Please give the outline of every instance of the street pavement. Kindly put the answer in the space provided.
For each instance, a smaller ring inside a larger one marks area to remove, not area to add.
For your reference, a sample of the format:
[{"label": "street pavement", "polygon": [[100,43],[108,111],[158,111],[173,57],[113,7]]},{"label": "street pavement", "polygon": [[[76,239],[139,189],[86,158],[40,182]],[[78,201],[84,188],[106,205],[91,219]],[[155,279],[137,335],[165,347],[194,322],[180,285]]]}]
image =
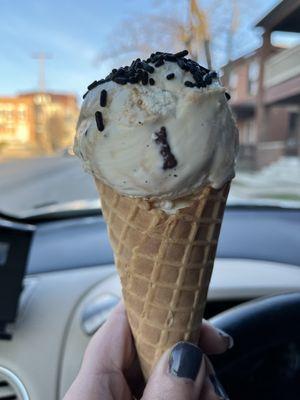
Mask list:
[{"label": "street pavement", "polygon": [[0,211],[16,214],[20,211],[36,209],[49,205],[84,199],[92,200],[98,198],[98,196],[91,176],[83,171],[80,161],[76,157],[68,156],[48,157],[9,161],[0,163]]},{"label": "street pavement", "polygon": [[[0,211],[12,214],[30,210],[77,200],[94,200],[99,198],[91,176],[83,171],[80,161],[75,156],[57,156],[55,157],[48,157],[0,162]],[[237,177],[232,183],[230,195],[230,200],[244,200],[251,202],[256,199],[295,201],[300,204],[300,187],[299,182],[300,160],[295,157],[283,158],[260,172],[252,173],[238,172]]]}]

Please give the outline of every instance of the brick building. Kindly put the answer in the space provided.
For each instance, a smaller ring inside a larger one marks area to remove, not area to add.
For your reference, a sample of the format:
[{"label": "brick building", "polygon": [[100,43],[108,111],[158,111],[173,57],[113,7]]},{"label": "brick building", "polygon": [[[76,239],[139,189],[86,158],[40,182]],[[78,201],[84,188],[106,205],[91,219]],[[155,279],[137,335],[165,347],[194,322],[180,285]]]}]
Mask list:
[{"label": "brick building", "polygon": [[0,156],[22,156],[44,154],[50,154],[71,145],[79,112],[76,97],[70,94],[42,93],[35,92],[20,94],[14,97],[0,97]]},{"label": "brick building", "polygon": [[255,26],[264,29],[263,38],[263,45],[255,51],[227,64],[223,69],[224,74],[223,79],[224,84],[229,87],[232,98],[231,104],[236,117],[240,132],[240,154],[239,159],[241,167],[256,169],[269,164],[284,155],[300,155],[300,45],[286,49],[275,47],[271,44],[271,35],[273,31],[300,32],[300,0],[283,0],[262,19]]}]

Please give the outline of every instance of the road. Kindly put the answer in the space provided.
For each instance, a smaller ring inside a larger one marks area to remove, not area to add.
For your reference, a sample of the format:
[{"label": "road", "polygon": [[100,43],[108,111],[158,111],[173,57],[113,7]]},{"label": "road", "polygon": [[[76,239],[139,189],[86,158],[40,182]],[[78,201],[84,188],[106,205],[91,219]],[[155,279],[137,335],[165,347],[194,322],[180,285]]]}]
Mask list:
[{"label": "road", "polygon": [[24,210],[34,209],[49,205],[83,199],[94,199],[98,196],[92,179],[88,174],[84,172],[80,163],[76,157],[48,157],[20,160],[16,160],[0,163],[0,210],[14,214]]},{"label": "road", "polygon": [[[20,211],[35,209],[50,205],[82,199],[93,200],[98,198],[92,177],[83,171],[80,161],[76,157],[66,156],[47,157],[6,162],[0,162],[0,211],[16,214]],[[300,187],[299,182],[300,160],[295,157],[282,159],[261,171],[256,173],[238,172],[237,177],[232,183],[230,199],[244,199],[248,201],[252,199],[263,199],[295,201],[300,202]]]}]

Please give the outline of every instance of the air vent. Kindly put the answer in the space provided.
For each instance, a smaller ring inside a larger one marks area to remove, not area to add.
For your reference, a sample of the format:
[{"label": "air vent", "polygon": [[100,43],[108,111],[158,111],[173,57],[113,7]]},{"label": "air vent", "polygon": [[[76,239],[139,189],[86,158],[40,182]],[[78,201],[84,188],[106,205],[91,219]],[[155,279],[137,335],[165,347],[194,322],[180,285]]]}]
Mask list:
[{"label": "air vent", "polygon": [[9,370],[5,368],[0,366],[0,400],[30,400],[24,386],[17,376]]}]

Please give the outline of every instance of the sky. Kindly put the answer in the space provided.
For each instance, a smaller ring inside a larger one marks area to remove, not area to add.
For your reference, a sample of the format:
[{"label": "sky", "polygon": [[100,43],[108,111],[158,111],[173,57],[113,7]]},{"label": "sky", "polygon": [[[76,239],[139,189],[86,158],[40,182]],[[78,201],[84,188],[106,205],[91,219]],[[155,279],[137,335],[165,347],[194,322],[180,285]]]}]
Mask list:
[{"label": "sky", "polygon": [[[111,41],[111,34],[121,22],[128,16],[136,15],[139,10],[145,14],[150,13],[160,6],[157,0],[61,0],[0,0],[0,13],[1,17],[0,32],[0,50],[1,54],[0,65],[0,96],[7,95],[13,95],[20,92],[36,90],[38,86],[38,61],[32,58],[35,53],[43,51],[52,57],[46,61],[46,88],[52,91],[73,92],[78,95],[82,94],[88,84],[94,80],[103,77],[112,67],[112,61],[95,65],[95,60],[98,54],[105,50]],[[279,1],[275,0],[265,0],[259,2],[254,14],[244,17],[248,37],[248,46],[247,51],[255,48],[259,43],[259,33],[251,28],[256,20],[263,15]],[[180,2],[185,0],[176,0],[177,6]],[[286,40],[293,40],[288,36]],[[114,40],[118,41],[117,34]]]}]

